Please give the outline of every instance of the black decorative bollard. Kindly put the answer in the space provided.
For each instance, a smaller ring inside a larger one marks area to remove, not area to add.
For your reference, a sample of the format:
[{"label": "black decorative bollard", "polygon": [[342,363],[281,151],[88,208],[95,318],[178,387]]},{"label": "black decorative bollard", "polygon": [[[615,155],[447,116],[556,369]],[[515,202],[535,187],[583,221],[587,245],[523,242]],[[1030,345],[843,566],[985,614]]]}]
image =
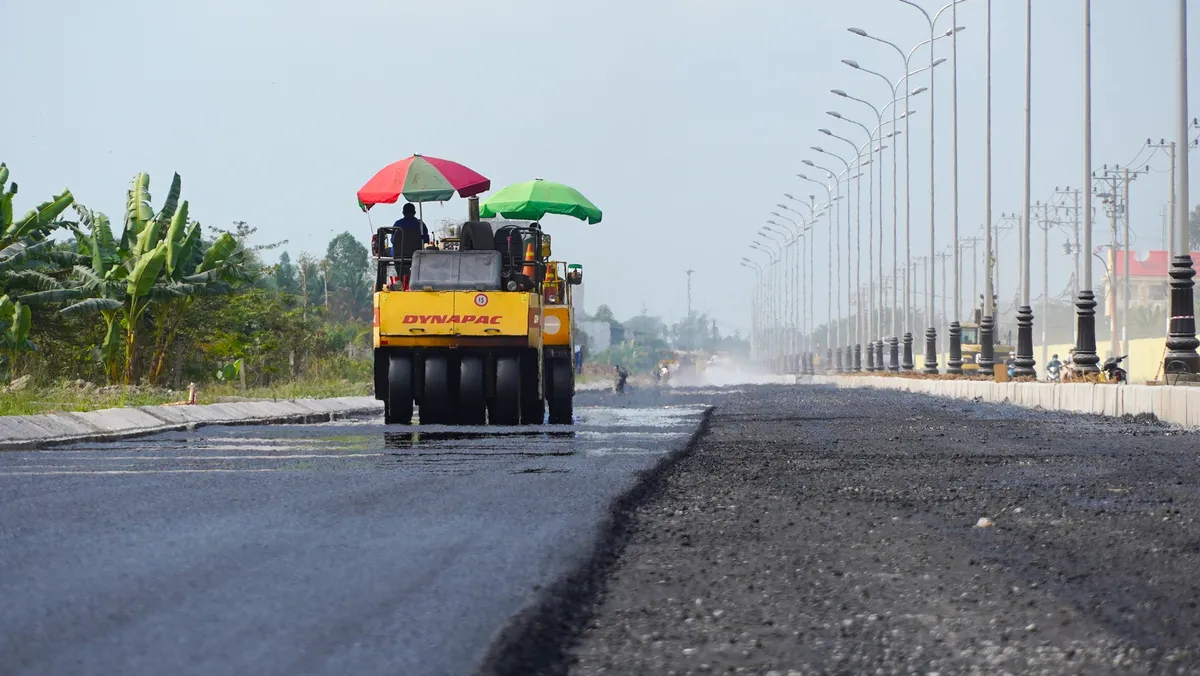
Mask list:
[{"label": "black decorative bollard", "polygon": [[844,373],[845,371],[843,359],[843,352],[841,347],[837,347],[835,351],[834,363],[835,365],[835,371],[839,373]]},{"label": "black decorative bollard", "polygon": [[1197,348],[1200,344],[1196,337],[1196,324],[1194,314],[1194,285],[1193,278],[1196,274],[1190,256],[1182,255],[1173,257],[1170,273],[1171,302],[1168,335],[1166,342],[1167,351],[1164,359],[1163,370],[1164,374],[1200,374],[1200,357],[1197,353]]},{"label": "black decorative bollard", "polygon": [[853,348],[853,370],[856,372],[862,372],[861,344],[855,344]]},{"label": "black decorative bollard", "polygon": [[978,361],[978,373],[990,380],[994,377],[995,354],[994,349],[994,318],[990,316],[984,316],[980,324],[980,349]]},{"label": "black decorative bollard", "polygon": [[1076,304],[1077,310],[1077,337],[1073,362],[1074,371],[1080,374],[1099,373],[1098,365],[1099,358],[1096,352],[1095,327],[1095,310],[1096,304],[1093,292],[1089,289],[1080,290]]},{"label": "black decorative bollard", "polygon": [[963,364],[961,344],[962,329],[960,322],[954,321],[949,325],[949,352],[947,364],[947,373],[952,374],[959,375],[963,374],[962,364]]},{"label": "black decorative bollard", "polygon": [[1033,320],[1033,312],[1031,307],[1026,304],[1018,308],[1017,317],[1018,332],[1017,351],[1014,361],[1013,377],[1036,377],[1036,371],[1034,367],[1036,363],[1033,354],[1033,338],[1032,334]]},{"label": "black decorative bollard", "polygon": [[882,372],[886,370],[886,363],[884,359],[884,343],[883,339],[880,339],[875,342],[877,372]]},{"label": "black decorative bollard", "polygon": [[823,365],[823,370],[827,373],[833,373],[834,371],[833,365],[834,365],[833,355],[833,351],[827,348],[826,352],[825,361]]},{"label": "black decorative bollard", "polygon": [[937,336],[936,328],[930,326],[926,332],[926,342],[923,373],[927,375],[934,375],[939,374],[936,342]]},{"label": "black decorative bollard", "polygon": [[867,362],[866,371],[873,373],[875,370],[875,358],[874,341],[870,341],[865,345]]},{"label": "black decorative bollard", "polygon": [[905,371],[913,371],[915,367],[914,361],[913,344],[913,336],[911,332],[906,332],[903,337],[903,354],[902,369]]},{"label": "black decorative bollard", "polygon": [[899,338],[895,336],[889,337],[889,356],[888,367],[891,372],[898,372],[900,367],[899,356]]}]

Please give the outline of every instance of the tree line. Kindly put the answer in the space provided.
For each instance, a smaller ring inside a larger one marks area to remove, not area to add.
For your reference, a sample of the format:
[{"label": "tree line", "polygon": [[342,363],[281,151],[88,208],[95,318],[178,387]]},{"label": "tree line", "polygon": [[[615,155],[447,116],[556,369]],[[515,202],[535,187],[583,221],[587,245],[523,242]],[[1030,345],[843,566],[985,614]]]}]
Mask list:
[{"label": "tree line", "polygon": [[735,332],[733,336],[723,336],[716,321],[703,313],[693,313],[674,323],[668,323],[659,317],[644,313],[619,322],[608,305],[600,305],[590,320],[609,324],[611,333],[617,338],[606,350],[588,356],[591,361],[609,365],[620,365],[633,371],[647,371],[664,359],[670,359],[680,352],[698,352],[707,354],[724,353],[740,356],[749,355],[749,343]]},{"label": "tree line", "polygon": [[19,190],[0,163],[0,375],[9,378],[27,374],[46,381],[79,379],[110,384],[172,386],[211,380],[229,364],[237,363],[246,382],[268,385],[309,375],[317,366],[367,381],[371,298],[367,248],[346,231],[331,240],[322,259],[303,253],[294,264],[285,251],[274,266],[263,263],[262,254],[287,242],[253,246],[248,241],[257,229],[241,221],[228,228],[205,228],[192,217],[179,174],[175,174],[161,202],[154,205],[149,175],[140,172],[131,180],[118,227],[108,215],[79,204],[68,190],[43,202],[17,219],[12,204]]}]

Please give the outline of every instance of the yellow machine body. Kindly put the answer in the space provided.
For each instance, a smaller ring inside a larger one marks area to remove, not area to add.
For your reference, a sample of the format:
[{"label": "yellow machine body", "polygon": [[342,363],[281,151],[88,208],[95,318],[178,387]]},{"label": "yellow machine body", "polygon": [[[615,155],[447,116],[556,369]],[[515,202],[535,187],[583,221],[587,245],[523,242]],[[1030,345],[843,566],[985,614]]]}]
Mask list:
[{"label": "yellow machine body", "polygon": [[573,337],[572,332],[573,320],[572,285],[567,282],[566,275],[567,263],[551,261],[547,263],[546,277],[543,283],[544,316],[542,326],[543,330],[542,337],[544,346],[567,347],[573,354]]},{"label": "yellow machine body", "polygon": [[[542,345],[543,309],[538,293],[495,291],[380,291],[375,294],[375,317],[374,338],[376,347],[410,346],[456,346],[458,338],[509,339],[500,342],[536,348]],[[479,341],[470,341],[473,346],[479,345]]]}]

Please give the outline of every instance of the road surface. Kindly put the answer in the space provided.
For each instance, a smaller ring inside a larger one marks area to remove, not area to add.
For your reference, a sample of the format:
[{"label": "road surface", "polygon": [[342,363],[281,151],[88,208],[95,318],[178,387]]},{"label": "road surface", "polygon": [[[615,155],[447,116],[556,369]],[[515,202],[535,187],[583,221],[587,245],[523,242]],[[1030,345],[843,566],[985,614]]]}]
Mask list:
[{"label": "road surface", "polygon": [[745,673],[750,674],[1200,674],[1200,435],[1159,424],[1050,413],[894,392],[803,386],[750,388],[721,402],[694,450],[661,476],[654,497],[631,513],[622,552],[578,639],[565,633],[567,660],[542,667],[544,673],[601,674]]},{"label": "road surface", "polygon": [[505,431],[439,428],[406,434],[372,420],[313,425],[210,428],[117,442],[0,454],[0,672],[7,674],[407,674],[469,674],[479,669],[500,631],[546,587],[590,557],[613,500],[633,484],[635,475],[687,444],[701,419],[707,394],[661,397],[646,392],[617,401],[612,394],[580,393],[576,425]]}]

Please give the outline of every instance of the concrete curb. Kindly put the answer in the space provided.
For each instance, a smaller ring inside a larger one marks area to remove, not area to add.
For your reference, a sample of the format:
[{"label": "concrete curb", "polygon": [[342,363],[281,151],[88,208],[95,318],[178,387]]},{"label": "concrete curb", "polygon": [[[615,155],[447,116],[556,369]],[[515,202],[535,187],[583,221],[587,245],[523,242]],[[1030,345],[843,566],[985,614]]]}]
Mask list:
[{"label": "concrete curb", "polygon": [[1152,413],[1158,420],[1188,427],[1200,427],[1200,388],[1189,387],[1076,383],[1035,383],[1015,382],[1001,383],[967,380],[925,380],[905,378],[875,377],[813,376],[801,378],[801,382],[832,385],[842,388],[870,388],[898,390],[944,397],[1010,404],[1053,411],[1095,414],[1114,417]]},{"label": "concrete curb", "polygon": [[151,406],[105,409],[80,413],[54,413],[26,416],[0,416],[0,450],[22,450],[76,442],[113,440],[167,431],[190,430],[206,425],[235,425],[324,422],[354,415],[376,414],[382,411],[383,404],[371,397],[344,397],[331,399],[269,400],[189,406]]}]

